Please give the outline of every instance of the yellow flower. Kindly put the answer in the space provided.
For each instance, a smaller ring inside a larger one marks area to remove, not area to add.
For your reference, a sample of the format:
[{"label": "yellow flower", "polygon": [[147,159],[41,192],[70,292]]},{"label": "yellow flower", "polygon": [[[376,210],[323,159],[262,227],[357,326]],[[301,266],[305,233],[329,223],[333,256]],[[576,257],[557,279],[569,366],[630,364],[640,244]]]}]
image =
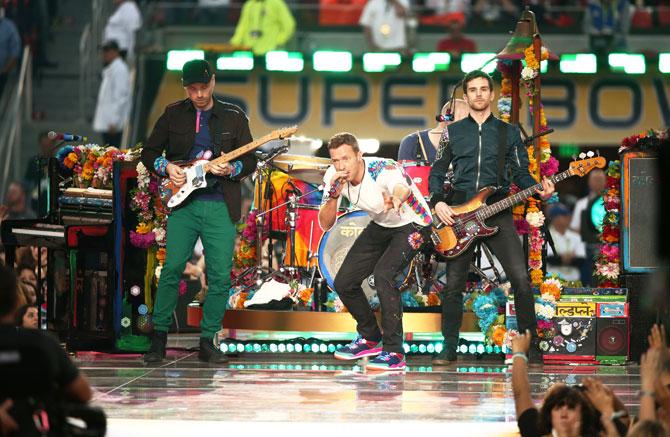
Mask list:
[{"label": "yellow flower", "polygon": [[500,325],[494,330],[494,331],[491,339],[494,344],[500,346],[502,346],[505,336],[506,332],[506,328],[504,326]]},{"label": "yellow flower", "polygon": [[145,234],[151,231],[153,226],[149,223],[145,223],[143,222],[138,224],[136,228],[136,232],[139,234]]}]

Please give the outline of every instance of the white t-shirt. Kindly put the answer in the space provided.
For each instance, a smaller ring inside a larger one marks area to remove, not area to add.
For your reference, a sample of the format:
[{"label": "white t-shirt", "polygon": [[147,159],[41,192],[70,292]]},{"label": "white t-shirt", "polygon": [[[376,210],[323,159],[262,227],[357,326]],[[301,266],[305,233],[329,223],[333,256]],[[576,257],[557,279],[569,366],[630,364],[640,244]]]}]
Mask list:
[{"label": "white t-shirt", "polygon": [[130,74],[127,66],[121,57],[117,57],[114,61],[104,68],[102,72],[102,81],[99,90],[93,123],[93,127],[96,132],[107,132],[111,124],[116,127],[117,132],[123,130],[129,116],[131,103]]},{"label": "white t-shirt", "polygon": [[[368,213],[374,222],[384,227],[392,228],[404,226],[412,222],[425,227],[433,222],[429,207],[419,190],[401,166],[392,160],[372,157],[364,157],[366,171],[361,183],[355,186],[345,182],[338,200],[338,208],[343,195],[348,199],[352,207],[358,208]],[[394,209],[384,212],[384,200],[382,192],[386,192],[389,196],[393,191],[394,187],[399,184],[409,188],[411,192],[406,202],[402,204],[399,215]],[[336,170],[331,164],[324,176],[324,194],[330,190],[330,182]],[[327,195],[324,195],[324,201],[327,201]]]},{"label": "white t-shirt", "polygon": [[[388,0],[369,0],[366,4],[362,12],[359,22],[361,26],[370,27],[373,41],[379,48],[387,50],[402,49],[406,47],[405,18],[397,15],[395,8]],[[398,0],[405,10],[409,12],[409,0]]]},{"label": "white t-shirt", "polygon": [[581,226],[581,216],[583,212],[588,206],[589,201],[591,200],[588,195],[579,199],[575,204],[570,224],[570,229],[577,232],[580,232]]},{"label": "white t-shirt", "polygon": [[[554,227],[550,225],[549,230],[559,256],[566,254],[573,253],[576,258],[586,258],[586,249],[584,243],[578,233],[568,229],[564,234],[560,234]],[[567,281],[576,281],[580,279],[580,271],[578,267],[574,266],[557,266],[549,264],[547,268],[548,273],[556,273],[563,279]],[[553,256],[553,251],[548,244],[547,251],[548,256]]]},{"label": "white t-shirt", "polygon": [[130,60],[134,57],[135,38],[135,32],[142,26],[142,17],[139,9],[137,5],[134,1],[124,1],[109,18],[104,31],[104,41],[116,40],[121,50],[127,50],[127,55]]}]

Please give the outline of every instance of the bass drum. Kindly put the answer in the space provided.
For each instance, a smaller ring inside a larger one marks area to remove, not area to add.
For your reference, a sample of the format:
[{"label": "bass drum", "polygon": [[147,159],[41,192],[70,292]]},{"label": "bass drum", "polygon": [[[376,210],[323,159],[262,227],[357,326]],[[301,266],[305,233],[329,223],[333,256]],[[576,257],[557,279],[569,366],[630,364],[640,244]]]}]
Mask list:
[{"label": "bass drum", "polygon": [[[318,266],[320,274],[325,280],[329,288],[335,292],[334,280],[346,256],[351,249],[356,239],[370,222],[372,220],[365,211],[359,210],[355,210],[346,213],[339,217],[333,227],[324,233],[319,242],[318,253]],[[362,287],[368,300],[376,294],[374,283],[374,276],[371,275],[362,282]],[[410,270],[405,268],[398,279],[398,286],[407,282]]]}]

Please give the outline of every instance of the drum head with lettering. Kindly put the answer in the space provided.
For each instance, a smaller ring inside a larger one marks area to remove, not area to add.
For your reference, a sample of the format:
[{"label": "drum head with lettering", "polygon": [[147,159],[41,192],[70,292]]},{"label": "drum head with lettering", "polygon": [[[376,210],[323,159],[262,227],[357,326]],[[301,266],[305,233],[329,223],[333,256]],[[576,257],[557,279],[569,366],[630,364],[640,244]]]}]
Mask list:
[{"label": "drum head with lettering", "polygon": [[[365,211],[357,210],[346,213],[339,217],[334,226],[323,235],[319,243],[318,254],[318,262],[319,270],[331,290],[335,290],[334,285],[334,280],[344,260],[354,243],[356,239],[367,225],[372,221],[370,217]],[[373,275],[370,275],[362,284],[363,289],[368,299],[375,295]]]}]

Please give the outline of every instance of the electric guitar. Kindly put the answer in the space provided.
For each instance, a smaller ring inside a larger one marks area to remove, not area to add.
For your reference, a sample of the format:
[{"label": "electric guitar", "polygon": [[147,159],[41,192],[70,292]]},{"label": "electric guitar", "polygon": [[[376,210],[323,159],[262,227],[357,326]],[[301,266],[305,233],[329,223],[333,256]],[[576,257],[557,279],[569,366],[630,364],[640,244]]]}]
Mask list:
[{"label": "electric guitar", "polygon": [[[448,259],[457,257],[469,247],[477,239],[493,235],[498,231],[498,227],[490,227],[485,224],[486,219],[532,196],[542,185],[539,183],[491,205],[486,205],[486,199],[497,190],[492,187],[486,187],[482,189],[470,200],[463,204],[451,207],[455,214],[453,218],[455,222],[451,225],[447,225],[441,222],[433,210],[434,219],[431,238],[437,251]],[[607,165],[605,158],[598,156],[590,158],[571,162],[568,170],[554,175],[548,179],[555,183],[573,176],[578,176],[582,177],[595,168],[603,168]]]},{"label": "electric guitar", "polygon": [[297,126],[293,126],[275,130],[264,136],[232,151],[224,154],[210,161],[206,160],[195,160],[187,162],[183,164],[178,164],[184,172],[186,177],[186,182],[180,186],[175,185],[168,176],[162,181],[160,190],[162,200],[170,209],[179,205],[195,190],[207,187],[206,174],[211,171],[212,166],[232,161],[237,158],[253,150],[270,141],[278,139],[283,139],[292,135],[298,130]]}]

